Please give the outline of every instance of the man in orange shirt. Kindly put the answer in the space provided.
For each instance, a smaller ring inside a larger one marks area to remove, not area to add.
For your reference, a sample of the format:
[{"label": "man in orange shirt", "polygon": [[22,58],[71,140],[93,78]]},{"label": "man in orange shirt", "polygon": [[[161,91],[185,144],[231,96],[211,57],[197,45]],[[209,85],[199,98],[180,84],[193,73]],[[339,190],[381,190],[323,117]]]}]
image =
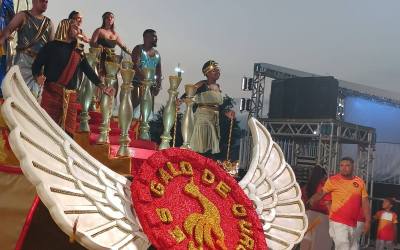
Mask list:
[{"label": "man in orange shirt", "polygon": [[351,157],[343,157],[340,162],[340,173],[329,178],[326,182],[321,192],[317,193],[307,201],[312,205],[321,199],[326,194],[331,193],[332,197],[332,202],[329,217],[330,221],[329,226],[329,232],[335,244],[335,250],[354,250],[358,249],[358,243],[355,239],[355,229],[360,209],[362,209],[365,216],[364,233],[368,232],[370,228],[370,209],[365,184],[361,178],[353,175],[354,161]]},{"label": "man in orange shirt", "polygon": [[378,211],[374,216],[374,219],[378,220],[378,224],[376,246],[376,250],[383,250],[385,247],[390,250],[394,248],[394,242],[396,241],[397,233],[397,214],[391,211],[394,202],[393,198],[384,198],[382,206],[382,210]]}]

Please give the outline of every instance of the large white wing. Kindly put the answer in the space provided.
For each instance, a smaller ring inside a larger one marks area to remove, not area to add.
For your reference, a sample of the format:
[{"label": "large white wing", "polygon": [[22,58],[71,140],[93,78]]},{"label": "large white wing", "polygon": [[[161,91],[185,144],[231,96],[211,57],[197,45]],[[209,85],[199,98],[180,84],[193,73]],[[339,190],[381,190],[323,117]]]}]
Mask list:
[{"label": "large white wing", "polygon": [[19,160],[21,168],[26,176],[36,187],[39,196],[49,210],[52,217],[61,229],[68,235],[72,235],[74,222],[77,221],[76,238],[82,245],[90,249],[147,249],[149,242],[142,230],[133,208],[130,189],[130,181],[124,177],[112,171],[93,158],[68,136],[48,115],[39,105],[30,93],[21,75],[18,67],[14,66],[8,72],[3,83],[3,93],[5,101],[2,107],[2,113],[11,131],[9,138],[12,149]]},{"label": "large white wing", "polygon": [[307,228],[307,219],[304,206],[301,200],[301,192],[292,169],[286,162],[283,154],[278,144],[273,141],[270,134],[264,126],[254,118],[251,118],[248,123],[252,133],[253,141],[252,160],[248,171],[239,184],[255,205],[258,214],[263,224],[264,233],[266,238],[268,247],[273,250],[282,249],[290,249],[302,239]]}]

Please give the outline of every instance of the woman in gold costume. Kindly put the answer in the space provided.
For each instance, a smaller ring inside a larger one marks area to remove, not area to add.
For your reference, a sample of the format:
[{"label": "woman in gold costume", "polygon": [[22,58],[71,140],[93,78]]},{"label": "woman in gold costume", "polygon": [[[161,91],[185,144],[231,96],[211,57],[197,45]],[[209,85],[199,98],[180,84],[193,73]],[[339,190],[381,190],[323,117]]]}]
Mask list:
[{"label": "woman in gold costume", "polygon": [[[223,102],[223,97],[218,83],[217,82],[220,76],[220,70],[217,62],[213,60],[209,60],[202,66],[202,72],[207,78],[195,84],[196,89],[195,100],[197,107],[195,114],[194,126],[190,142],[190,146],[194,151],[208,155],[210,152],[212,156],[220,152],[219,142],[220,138],[219,116],[220,106]],[[234,119],[235,114],[234,111],[228,111],[224,114],[230,119]]]},{"label": "woman in gold costume", "polygon": [[100,66],[100,70],[99,74],[104,76],[106,72],[105,73],[104,62],[107,60],[113,60],[113,56],[115,55],[115,48],[117,44],[123,51],[129,54],[132,54],[128,49],[123,43],[119,35],[114,28],[115,24],[114,22],[115,18],[113,13],[109,12],[105,12],[102,17],[102,26],[96,29],[93,34],[90,43],[91,46],[96,47],[102,47],[103,50],[101,55]]},{"label": "woman in gold costume", "polygon": [[[117,57],[115,53],[115,48],[117,44],[125,53],[132,54],[128,49],[123,43],[119,35],[115,30],[115,18],[113,12],[105,12],[102,16],[102,26],[96,29],[92,35],[90,42],[91,47],[99,47],[103,49],[100,56],[100,61],[98,65],[98,72],[100,77],[106,77],[105,62],[107,61],[120,62],[120,57]],[[113,85],[115,89],[115,96],[117,96],[118,90],[118,81],[115,81]],[[99,93],[96,94],[99,96]]]}]

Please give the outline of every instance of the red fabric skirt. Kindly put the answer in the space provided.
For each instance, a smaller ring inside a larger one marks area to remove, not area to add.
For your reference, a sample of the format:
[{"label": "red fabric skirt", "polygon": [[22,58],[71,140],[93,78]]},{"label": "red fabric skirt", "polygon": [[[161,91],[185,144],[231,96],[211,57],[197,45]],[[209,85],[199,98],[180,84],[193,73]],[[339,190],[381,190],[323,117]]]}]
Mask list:
[{"label": "red fabric skirt", "polygon": [[[64,88],[56,84],[52,83],[45,83],[44,89],[42,94],[42,98],[41,105],[55,122],[61,126],[63,126],[62,122],[63,114],[63,106]],[[66,113],[65,125],[64,129],[72,135],[75,131],[76,127],[77,111],[78,105],[77,101],[77,96],[76,92],[72,92],[69,96],[69,101]]]}]

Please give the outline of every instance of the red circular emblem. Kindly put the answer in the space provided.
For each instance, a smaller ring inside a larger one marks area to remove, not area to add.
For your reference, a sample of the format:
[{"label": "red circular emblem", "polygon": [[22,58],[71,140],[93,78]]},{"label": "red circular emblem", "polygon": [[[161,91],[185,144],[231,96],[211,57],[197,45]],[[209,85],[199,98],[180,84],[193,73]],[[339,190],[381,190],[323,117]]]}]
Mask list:
[{"label": "red circular emblem", "polygon": [[260,250],[267,249],[266,243],[261,223],[251,202],[235,180],[213,161],[194,152],[182,149],[174,148],[157,152],[142,164],[139,169],[134,170],[134,178],[131,189],[135,210],[145,233],[154,246],[158,249],[255,249]]}]

